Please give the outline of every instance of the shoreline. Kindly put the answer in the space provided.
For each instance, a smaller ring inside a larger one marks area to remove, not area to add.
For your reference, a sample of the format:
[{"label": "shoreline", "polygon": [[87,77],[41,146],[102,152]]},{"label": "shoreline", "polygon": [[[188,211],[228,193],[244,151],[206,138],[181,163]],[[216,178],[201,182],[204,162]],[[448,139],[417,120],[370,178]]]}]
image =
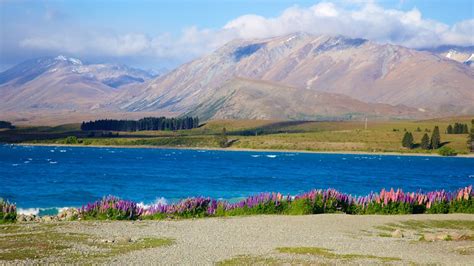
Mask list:
[{"label": "shoreline", "polygon": [[35,146],[58,147],[63,147],[108,148],[122,148],[137,149],[141,148],[148,149],[154,149],[197,150],[222,151],[239,152],[266,152],[289,153],[298,153],[321,154],[329,154],[352,155],[363,155],[386,156],[410,156],[433,157],[467,158],[474,158],[474,153],[468,154],[459,154],[455,156],[444,156],[434,153],[412,153],[390,152],[380,152],[358,151],[319,151],[297,150],[291,150],[283,149],[284,150],[267,149],[233,148],[200,147],[188,147],[166,146],[138,145],[134,146],[128,145],[84,145],[62,144],[36,143],[5,143],[6,145],[27,146]]},{"label": "shoreline", "polygon": [[[105,221],[70,221],[37,223],[25,222],[3,231],[0,243],[12,246],[4,252],[17,260],[0,260],[0,264],[12,265],[23,264],[97,264],[150,264],[173,265],[177,263],[188,265],[213,265],[217,263],[233,262],[223,265],[286,265],[355,264],[360,265],[373,264],[377,265],[384,264],[406,265],[411,264],[467,265],[474,257],[471,242],[461,238],[470,236],[474,231],[468,228],[474,221],[474,215],[468,214],[373,215],[355,216],[339,214],[319,214],[315,215],[295,216],[271,215],[179,220]],[[169,239],[168,245],[157,245],[146,248],[141,247],[140,243],[144,238],[160,240]],[[308,254],[281,252],[286,247],[306,249]],[[24,246],[29,246],[38,253],[24,253]],[[446,241],[447,235],[452,237],[452,241]],[[435,232],[424,232],[427,227]],[[107,248],[97,249],[98,244]],[[72,257],[79,252],[82,256]],[[107,250],[117,250],[121,252],[111,252]],[[427,240],[422,241],[420,236]]]}]

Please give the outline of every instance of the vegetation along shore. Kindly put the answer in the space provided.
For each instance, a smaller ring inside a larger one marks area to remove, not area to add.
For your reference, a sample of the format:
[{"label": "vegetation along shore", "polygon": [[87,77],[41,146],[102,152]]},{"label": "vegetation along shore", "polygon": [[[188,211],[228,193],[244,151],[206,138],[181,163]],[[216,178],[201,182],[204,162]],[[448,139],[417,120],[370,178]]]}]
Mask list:
[{"label": "vegetation along shore", "polygon": [[[126,264],[132,263],[169,265],[177,262],[181,264],[232,265],[264,265],[353,264],[414,264],[418,263],[465,264],[473,258],[474,222],[474,195],[471,186],[453,192],[437,191],[425,193],[405,193],[391,190],[356,198],[333,190],[316,190],[293,197],[288,197],[278,194],[260,194],[235,203],[230,203],[204,198],[187,199],[172,205],[155,205],[145,208],[133,202],[110,196],[76,209],[69,209],[57,216],[37,217],[18,215],[14,221],[16,205],[1,201],[0,206],[3,222],[0,226],[0,265],[61,263],[76,264]],[[427,213],[415,215],[399,215],[412,213]],[[187,219],[185,218],[209,217],[204,219]],[[373,215],[369,214],[398,214],[394,215]],[[362,215],[343,215],[348,214],[366,214]]]},{"label": "vegetation along shore", "polygon": [[[134,122],[117,120],[115,124],[106,119],[82,124],[70,124],[55,126],[11,126],[0,131],[0,142],[21,144],[58,145],[126,147],[196,148],[233,150],[303,151],[310,152],[366,153],[413,154],[466,155],[471,153],[474,130],[472,126],[472,117],[459,117],[414,121],[353,121],[287,121],[265,120],[216,120],[203,123],[196,127],[200,120],[196,117],[177,120],[164,118],[139,120]],[[107,121],[107,129],[111,124],[121,128],[133,127],[133,131],[91,130],[80,130],[89,127],[96,128]],[[148,130],[156,126],[157,130]]]},{"label": "vegetation along shore", "polygon": [[[474,213],[474,192],[471,185],[456,191],[448,192],[443,190],[427,192],[404,192],[400,189],[387,191],[383,189],[380,193],[373,193],[363,196],[353,196],[333,189],[315,190],[293,196],[276,193],[263,193],[252,196],[235,203],[231,202],[201,197],[188,198],[173,204],[157,204],[144,207],[135,202],[118,198],[113,196],[107,196],[95,202],[87,204],[76,210],[69,210],[58,216],[70,220],[121,220],[195,218],[266,214],[302,215],[328,213],[365,214],[385,214],[456,213]],[[0,200],[0,222],[4,223],[20,221],[25,221],[26,217],[17,215],[16,206],[8,201]]]}]

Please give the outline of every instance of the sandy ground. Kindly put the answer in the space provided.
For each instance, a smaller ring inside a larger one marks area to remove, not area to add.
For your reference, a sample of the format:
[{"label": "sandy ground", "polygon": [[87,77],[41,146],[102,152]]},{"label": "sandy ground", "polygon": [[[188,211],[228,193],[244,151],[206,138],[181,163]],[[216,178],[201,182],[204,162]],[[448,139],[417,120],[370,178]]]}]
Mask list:
[{"label": "sandy ground", "polygon": [[[474,240],[454,241],[419,241],[420,236],[408,229],[402,229],[404,237],[381,237],[378,226],[410,220],[455,220],[470,221],[471,226],[474,219],[474,215],[464,214],[433,215],[373,216],[353,216],[341,214],[324,214],[322,215],[294,216],[258,216],[223,218],[211,218],[173,221],[71,222],[60,228],[66,232],[75,232],[91,234],[103,238],[120,237],[124,236],[133,238],[154,237],[165,237],[174,239],[176,243],[170,246],[137,251],[112,258],[109,264],[176,265],[209,265],[241,255],[263,258],[276,258],[279,264],[305,263],[314,264],[326,263],[335,264],[380,264],[384,263],[397,264],[412,264],[410,263],[453,265],[474,265]],[[310,255],[283,254],[275,249],[279,247],[315,247],[331,249],[336,254],[355,254],[397,258],[402,260],[389,262],[378,259],[359,258],[348,260]],[[470,250],[469,254],[461,254],[459,250]]]},{"label": "sandy ground", "polygon": [[[195,150],[207,150],[230,151],[238,151],[261,152],[290,153],[303,153],[326,154],[349,154],[372,155],[383,155],[406,156],[427,156],[442,157],[441,155],[433,153],[411,153],[389,152],[376,152],[354,151],[317,151],[295,150],[285,150],[263,149],[228,148],[197,147],[186,147],[164,146],[152,146],[142,145],[138,146],[122,145],[82,145],[62,144],[22,143],[20,144],[12,144],[10,145],[29,146],[38,146],[61,147],[81,147],[104,148],[140,148],[163,149],[172,149]],[[457,157],[474,158],[474,152],[469,154],[459,154],[455,156]]]}]

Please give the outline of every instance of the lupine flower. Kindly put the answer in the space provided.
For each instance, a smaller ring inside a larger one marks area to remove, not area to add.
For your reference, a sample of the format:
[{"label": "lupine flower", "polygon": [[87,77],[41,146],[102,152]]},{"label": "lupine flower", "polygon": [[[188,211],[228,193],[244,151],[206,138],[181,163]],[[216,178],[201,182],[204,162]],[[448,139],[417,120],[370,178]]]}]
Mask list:
[{"label": "lupine flower", "polygon": [[[468,201],[469,202],[474,201],[474,193],[471,185],[453,192],[448,192],[443,190],[424,193],[420,191],[416,192],[406,193],[399,189],[381,190],[380,193],[369,193],[368,195],[356,197],[346,193],[342,193],[334,189],[318,190],[314,190],[291,197],[290,195],[284,196],[279,193],[261,193],[247,198],[235,203],[230,203],[226,201],[219,201],[209,198],[200,197],[192,198],[188,198],[174,204],[159,204],[153,205],[145,209],[141,208],[134,202],[123,200],[113,196],[109,196],[93,203],[88,204],[82,207],[79,211],[83,216],[106,214],[111,210],[115,210],[121,214],[123,218],[134,219],[144,216],[164,215],[161,217],[192,217],[211,216],[216,215],[217,208],[222,208],[223,212],[239,209],[246,210],[261,206],[272,206],[279,207],[283,202],[288,203],[282,207],[290,206],[293,201],[301,199],[309,200],[310,204],[323,204],[324,209],[329,206],[333,210],[345,211],[349,211],[351,206],[359,211],[348,213],[364,213],[371,206],[379,206],[377,210],[383,212],[384,208],[392,204],[403,204],[400,206],[420,206],[428,210],[436,204],[454,204],[458,202]],[[5,210],[15,210],[15,205],[0,205],[0,211]],[[468,212],[474,212],[473,207],[469,207]],[[465,206],[472,206],[471,202]]]}]

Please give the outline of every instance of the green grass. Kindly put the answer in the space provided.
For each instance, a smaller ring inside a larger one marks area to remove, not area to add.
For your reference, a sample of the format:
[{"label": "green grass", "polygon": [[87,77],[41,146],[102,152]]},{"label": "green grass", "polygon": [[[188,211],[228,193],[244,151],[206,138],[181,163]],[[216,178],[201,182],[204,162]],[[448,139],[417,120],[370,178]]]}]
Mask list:
[{"label": "green grass", "polygon": [[408,231],[412,232],[414,236],[419,236],[418,241],[426,241],[425,236],[428,233],[441,233],[446,235],[445,241],[453,241],[453,233],[463,234],[462,241],[474,241],[474,221],[464,220],[409,220],[396,223],[388,223],[384,225],[373,227],[378,230],[382,232],[377,232],[377,236],[382,237],[392,237],[391,232],[392,232],[398,229],[404,231]]},{"label": "green grass", "polygon": [[[58,232],[62,225],[56,224],[36,224],[34,225],[6,225],[0,226],[0,264],[4,261],[35,259],[44,259],[49,258],[56,262],[67,263],[94,264],[105,261],[106,259],[129,252],[151,248],[156,248],[171,245],[175,242],[171,239],[161,238],[145,238],[132,242],[105,243],[100,241],[96,236],[85,234]],[[77,251],[76,246],[80,246],[81,251]]]},{"label": "green grass", "polygon": [[323,257],[327,259],[346,260],[362,260],[366,259],[375,260],[379,260],[383,262],[400,261],[400,258],[392,257],[388,257],[378,256],[363,254],[341,254],[333,252],[329,249],[317,247],[281,247],[276,249],[282,253],[296,254],[303,255],[310,255],[314,256]]},{"label": "green grass", "polygon": [[241,255],[233,258],[217,262],[216,265],[221,266],[230,266],[251,265],[277,265],[288,264],[288,261],[283,260],[281,259],[271,258],[260,256]]},{"label": "green grass", "polygon": [[378,229],[385,230],[383,229],[390,230],[394,230],[398,228],[409,230],[437,229],[442,229],[465,230],[470,230],[474,231],[474,221],[466,220],[406,220],[408,221],[403,221],[397,224],[391,223],[385,225],[385,227],[378,227]]},{"label": "green grass", "polygon": [[376,229],[383,232],[380,234],[388,234],[385,232],[392,232],[398,229],[408,230],[415,231],[420,233],[425,232],[436,230],[451,230],[474,231],[474,221],[462,220],[409,220],[396,223],[388,223],[384,225],[373,227]]},{"label": "green grass", "polygon": [[[88,137],[89,132],[83,132],[79,130],[79,124],[71,124],[54,127],[24,127],[0,132],[0,142],[23,142],[64,144],[66,136],[75,136],[81,139],[83,145],[161,146],[215,148],[219,146],[215,136],[222,132],[222,128],[226,128],[229,140],[234,140],[230,148],[318,151],[345,151],[378,152],[427,153],[438,154],[436,151],[417,148],[410,150],[401,147],[401,141],[405,130],[412,132],[416,143],[419,143],[426,130],[431,130],[436,126],[440,126],[441,140],[445,146],[453,149],[459,154],[468,153],[467,140],[467,134],[444,134],[446,127],[456,122],[466,123],[470,124],[471,117],[453,117],[455,118],[438,119],[419,121],[379,121],[369,122],[367,131],[364,127],[364,123],[360,121],[323,122],[299,121],[233,120],[221,120],[209,121],[198,128],[173,132],[169,131],[118,132],[118,137]],[[420,128],[421,132],[416,131]]]}]

